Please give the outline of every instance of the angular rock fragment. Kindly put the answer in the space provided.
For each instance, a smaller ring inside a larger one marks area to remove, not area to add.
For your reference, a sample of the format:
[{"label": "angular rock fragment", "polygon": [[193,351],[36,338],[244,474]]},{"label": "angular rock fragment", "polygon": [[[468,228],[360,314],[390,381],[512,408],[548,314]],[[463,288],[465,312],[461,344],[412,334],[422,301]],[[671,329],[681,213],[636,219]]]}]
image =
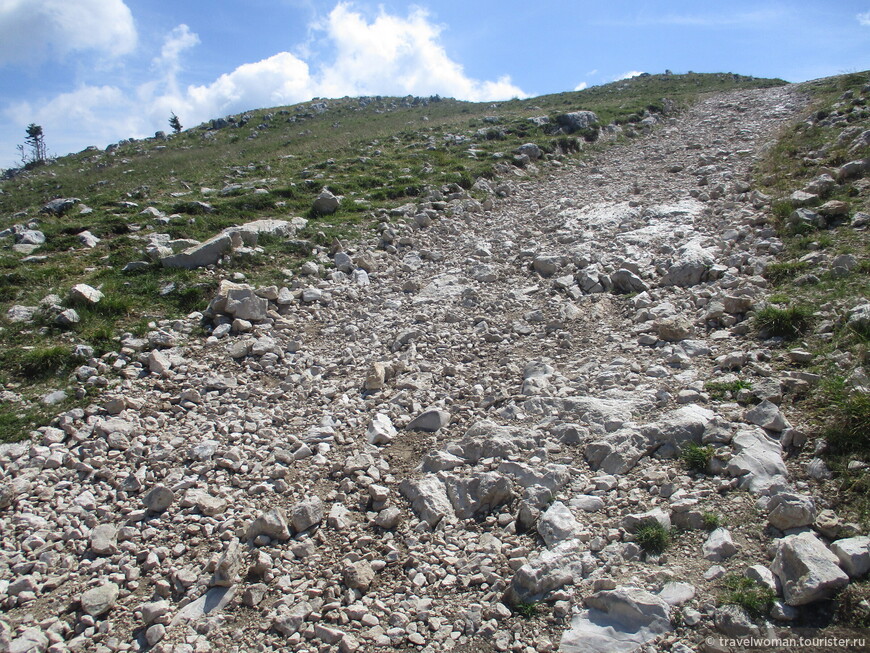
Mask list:
[{"label": "angular rock fragment", "polygon": [[425,411],[415,418],[406,426],[406,430],[416,430],[428,432],[436,432],[448,424],[450,420],[451,416],[449,412],[438,409],[430,409]]},{"label": "angular rock fragment", "polygon": [[621,587],[616,589],[600,591],[588,597],[585,601],[587,608],[572,616],[570,629],[563,634],[559,650],[565,653],[627,653],[638,650],[645,644],[672,630],[670,618],[670,607],[664,600],[642,589],[630,587]]},{"label": "angular rock fragment", "polygon": [[784,597],[787,604],[793,606],[804,605],[829,597],[849,583],[849,577],[839,566],[839,558],[827,548],[817,536],[810,532],[790,535],[779,541],[775,557],[770,568],[778,577],[782,584]]}]

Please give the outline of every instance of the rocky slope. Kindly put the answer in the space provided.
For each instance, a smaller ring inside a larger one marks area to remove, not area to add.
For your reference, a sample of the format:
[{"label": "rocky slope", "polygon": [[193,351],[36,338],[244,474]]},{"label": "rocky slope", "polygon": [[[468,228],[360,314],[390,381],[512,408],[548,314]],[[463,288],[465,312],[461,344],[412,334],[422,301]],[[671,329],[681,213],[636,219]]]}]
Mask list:
[{"label": "rocky slope", "polygon": [[[806,100],[787,87],[711,96],[637,140],[603,149],[593,161],[549,164],[542,177],[505,165],[497,182],[477,182],[486,202],[449,186],[384,217],[377,242],[335,244],[334,251],[283,287],[251,288],[230,274],[205,314],[156,325],[147,338],[126,338],[120,353],[79,367],[80,379],[116,373],[126,379],[92,407],[65,413],[32,442],[0,446],[0,600],[5,609],[0,636],[9,651],[300,651],[535,651],[728,650],[717,638],[785,631],[870,566],[870,540],[853,525],[841,523],[794,460],[806,437],[778,407],[784,394],[807,391],[816,379],[802,372],[778,373],[770,364],[771,353],[750,336],[745,316],[764,299],[767,284],[759,272],[783,246],[767,223],[770,199],[752,188],[750,170],[781,124],[798,116]],[[721,605],[721,577],[730,573],[753,579],[777,595],[767,618],[754,621],[741,607]],[[710,395],[708,381],[728,386],[736,369],[752,381],[751,408]],[[679,454],[700,451],[705,473],[689,471]],[[669,531],[671,546],[658,552],[654,535]]]}]

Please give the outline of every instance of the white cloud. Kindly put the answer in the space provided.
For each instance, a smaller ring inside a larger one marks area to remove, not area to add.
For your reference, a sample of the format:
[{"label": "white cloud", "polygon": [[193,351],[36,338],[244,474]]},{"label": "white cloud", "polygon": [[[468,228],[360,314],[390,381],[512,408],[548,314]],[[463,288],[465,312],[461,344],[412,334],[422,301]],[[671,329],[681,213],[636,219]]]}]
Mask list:
[{"label": "white cloud", "polygon": [[586,82],[581,82],[581,83],[577,85],[574,89],[574,91],[580,91],[584,90],[588,87],[588,83]]},{"label": "white cloud", "polygon": [[[37,103],[21,102],[7,107],[2,114],[11,122],[22,126],[34,122],[43,126],[50,155],[82,150],[89,145],[103,145],[131,135],[143,135],[148,126],[137,114],[135,101],[116,86],[83,86],[73,91],[57,95],[49,101]],[[22,138],[24,133],[23,127],[20,131]]]},{"label": "white cloud", "polygon": [[192,32],[186,24],[180,24],[169,33],[166,37],[159,57],[154,59],[153,64],[164,73],[164,80],[169,92],[174,94],[178,94],[177,76],[181,69],[180,56],[182,52],[200,43],[198,35]]},{"label": "white cloud", "polygon": [[418,95],[437,94],[478,101],[525,97],[525,93],[506,76],[494,81],[479,81],[468,77],[460,64],[452,60],[439,42],[441,27],[430,22],[428,14],[422,9],[413,9],[406,19],[381,12],[374,21],[369,22],[359,13],[352,11],[347,3],[339,3],[330,14],[324,29],[336,48],[336,59],[324,68],[318,83],[320,94],[330,96],[371,94],[394,95]]},{"label": "white cloud", "polygon": [[131,12],[122,0],[0,0],[0,66],[10,63],[40,61],[50,57],[61,58],[72,52],[90,50],[114,57],[130,53],[136,47],[137,35]]},{"label": "white cloud", "polygon": [[870,26],[870,11],[860,13],[856,15],[856,18],[861,26]]},{"label": "white cloud", "polygon": [[619,81],[636,77],[644,73],[642,71],[628,71],[614,78],[613,81]]},{"label": "white cloud", "polygon": [[[475,101],[497,100],[528,96],[506,76],[493,81],[468,78],[460,64],[451,59],[438,40],[442,28],[430,22],[428,13],[416,8],[405,18],[381,12],[371,22],[344,3],[338,3],[323,22],[312,25],[314,34],[332,50],[332,58],[315,69],[299,56],[283,51],[260,61],[242,65],[209,84],[191,86],[179,92],[168,79],[164,86],[169,90],[151,100],[151,119],[161,124],[170,110],[178,114],[184,124],[194,124],[216,117],[249,109],[296,103],[316,96],[329,97],[368,95],[440,95]],[[176,28],[176,37],[166,42],[181,40],[182,33]],[[195,43],[189,38],[184,38],[185,48]]]}]

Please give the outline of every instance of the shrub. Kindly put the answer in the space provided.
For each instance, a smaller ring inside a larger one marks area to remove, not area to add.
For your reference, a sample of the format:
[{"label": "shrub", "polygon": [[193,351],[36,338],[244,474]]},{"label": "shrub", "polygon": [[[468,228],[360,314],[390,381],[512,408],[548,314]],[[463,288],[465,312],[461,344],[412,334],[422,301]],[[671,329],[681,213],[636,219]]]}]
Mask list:
[{"label": "shrub", "polygon": [[638,527],[635,533],[635,541],[645,552],[658,554],[663,552],[667,548],[670,543],[670,532],[657,520],[651,519]]},{"label": "shrub", "polygon": [[743,608],[753,617],[758,617],[767,613],[772,605],[776,597],[775,591],[758,583],[752,579],[736,574],[730,574],[724,577],[723,582],[726,591],[720,597],[721,602],[725,604],[737,605]]},{"label": "shrub", "polygon": [[693,471],[700,472],[705,472],[714,454],[714,450],[712,446],[708,445],[703,447],[691,441],[684,447],[680,453],[680,458],[687,468]]},{"label": "shrub", "polygon": [[812,309],[805,306],[790,306],[786,308],[778,308],[774,306],[768,306],[755,313],[756,326],[770,337],[781,337],[787,340],[793,339],[806,332],[811,324]]},{"label": "shrub", "polygon": [[717,513],[711,512],[704,512],[702,515],[702,520],[703,528],[708,531],[712,531],[720,527],[722,523],[722,519]]}]

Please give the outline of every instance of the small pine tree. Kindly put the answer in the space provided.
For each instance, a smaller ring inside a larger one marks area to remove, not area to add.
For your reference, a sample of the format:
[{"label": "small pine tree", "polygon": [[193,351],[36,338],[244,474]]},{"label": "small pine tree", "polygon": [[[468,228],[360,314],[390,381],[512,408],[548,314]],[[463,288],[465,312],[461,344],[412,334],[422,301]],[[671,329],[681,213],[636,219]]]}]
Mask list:
[{"label": "small pine tree", "polygon": [[25,145],[17,145],[24,167],[30,167],[42,164],[46,161],[47,156],[43,128],[35,123],[31,123],[26,129],[27,137],[25,140]]},{"label": "small pine tree", "polygon": [[169,120],[169,126],[173,129],[174,133],[178,133],[182,130],[182,126],[178,117],[174,112],[171,112],[171,116]]}]

